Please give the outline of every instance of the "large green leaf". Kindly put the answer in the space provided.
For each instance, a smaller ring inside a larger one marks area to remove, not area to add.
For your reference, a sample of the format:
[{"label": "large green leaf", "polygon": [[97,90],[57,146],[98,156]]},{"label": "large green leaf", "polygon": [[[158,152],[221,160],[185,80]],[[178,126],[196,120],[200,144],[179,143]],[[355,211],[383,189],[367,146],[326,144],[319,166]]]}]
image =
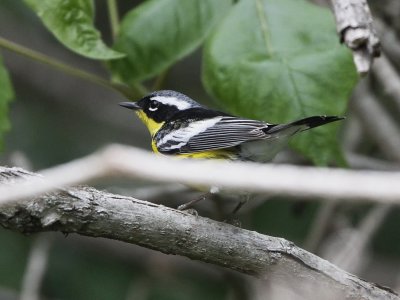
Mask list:
[{"label": "large green leaf", "polygon": [[125,55],[107,47],[101,39],[99,31],[96,30],[93,24],[94,14],[94,7],[93,0],[24,0],[35,12],[41,19],[45,25],[55,36],[60,42],[73,51],[84,56],[94,59],[105,60],[120,58]]},{"label": "large green leaf", "polygon": [[13,99],[14,95],[13,89],[7,72],[2,62],[1,55],[0,57],[0,148],[2,148],[4,135],[6,131],[10,129],[10,124],[8,118],[8,108],[9,102]]},{"label": "large green leaf", "polygon": [[111,62],[110,66],[115,76],[125,82],[131,84],[136,81],[149,78],[163,71],[197,48],[210,30],[227,12],[231,8],[232,0],[148,0],[134,9],[125,16],[121,24],[120,33],[114,48],[127,54],[126,58]]},{"label": "large green leaf", "polygon": [[[339,44],[332,15],[329,11],[301,0],[241,0],[232,10],[208,40],[204,51],[203,82],[210,93],[234,113],[275,123],[292,121],[299,118],[315,115],[343,115],[346,109],[347,99],[357,77],[349,51]],[[337,137],[338,124],[329,124],[300,134],[290,142],[293,147],[318,164],[326,164],[334,159],[341,160]]]}]

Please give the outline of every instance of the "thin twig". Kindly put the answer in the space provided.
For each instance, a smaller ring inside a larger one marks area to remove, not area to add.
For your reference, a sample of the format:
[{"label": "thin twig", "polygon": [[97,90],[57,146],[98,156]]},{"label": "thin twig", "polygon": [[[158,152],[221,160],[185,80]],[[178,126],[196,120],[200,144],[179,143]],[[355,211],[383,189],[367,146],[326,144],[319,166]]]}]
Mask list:
[{"label": "thin twig", "polygon": [[356,114],[355,114],[350,111],[351,115],[349,116],[348,117],[345,123],[344,133],[342,141],[343,148],[347,151],[354,152],[356,152],[358,148],[359,147],[363,136],[363,132],[360,120],[359,119]]},{"label": "thin twig", "polygon": [[328,225],[329,225],[335,210],[338,206],[338,202],[331,201],[333,202],[328,202],[322,203],[320,207],[313,223],[306,239],[304,243],[304,248],[311,252],[316,253],[317,247],[318,249],[319,244],[326,233]]},{"label": "thin twig", "polygon": [[122,84],[116,83],[111,82],[105,79],[94,74],[77,68],[64,63],[58,60],[26,47],[15,43],[1,37],[0,38],[0,48],[3,48],[33,60],[47,65],[59,70],[69,75],[82,79],[118,92],[125,96],[129,98],[141,96],[144,94],[145,89],[139,84],[133,87],[134,90]]},{"label": "thin twig", "polygon": [[387,203],[400,203],[400,172],[361,171],[307,167],[286,165],[264,165],[252,163],[239,162],[186,160],[177,160],[169,157],[159,156],[135,148],[118,145],[112,145],[103,150],[83,158],[41,172],[47,179],[35,178],[27,182],[22,182],[17,186],[10,186],[0,187],[0,203],[37,195],[62,187],[78,184],[105,177],[116,176],[127,176],[146,180],[162,182],[177,182],[194,186],[216,186],[225,191],[243,191],[285,195],[300,199],[311,199],[315,197],[322,197],[326,200],[371,201]]},{"label": "thin twig", "polygon": [[382,107],[377,99],[370,93],[366,82],[362,81],[358,86],[355,91],[353,100],[351,104],[361,121],[365,130],[376,143],[382,153],[386,155],[390,159],[400,162],[400,131],[396,124],[391,117]]},{"label": "thin twig", "polygon": [[46,269],[51,245],[51,238],[47,235],[42,234],[37,237],[33,245],[28,259],[26,271],[24,273],[23,281],[22,283],[20,300],[37,300],[41,299],[40,294],[40,289]]},{"label": "thin twig", "polygon": [[119,29],[119,18],[117,2],[116,0],[107,0],[108,10],[110,22],[111,31],[113,39],[115,40],[116,36],[118,35]]},{"label": "thin twig", "polygon": [[400,41],[397,35],[397,32],[390,27],[385,25],[383,21],[379,19],[375,19],[374,23],[376,27],[379,34],[379,36],[382,42],[382,49],[383,47],[385,53],[390,59],[399,69],[400,65]]},{"label": "thin twig", "polygon": [[[289,282],[293,283],[292,290],[307,294],[309,299],[321,299],[321,295],[315,292],[324,289],[337,299],[400,299],[392,291],[364,281],[336,267],[330,263],[298,247],[284,239],[264,235],[208,219],[136,199],[102,192],[88,187],[80,187],[45,195],[26,201],[3,206],[0,212],[0,223],[3,227],[27,233],[46,231],[59,231],[67,233],[78,233],[83,235],[109,238],[136,244],[169,254],[181,255],[228,268],[263,279],[273,280],[276,285],[285,285]],[[19,172],[14,169],[0,171],[8,177],[18,176]],[[21,173],[26,178],[26,172]]]},{"label": "thin twig", "polygon": [[351,168],[356,169],[364,169],[377,170],[396,171],[400,171],[400,163],[395,163],[388,161],[380,159],[373,158],[368,156],[356,153],[349,152],[345,152],[345,155],[346,159],[351,167]]},{"label": "thin twig", "polygon": [[87,80],[91,82],[108,88],[115,89],[109,81],[100,77],[96,75],[76,68],[66,64],[53,58],[47,56],[41,53],[25,47],[0,37],[0,47],[16,53],[36,61],[40,62],[58,69],[67,74]]},{"label": "thin twig", "polygon": [[386,56],[383,55],[379,60],[377,60],[373,68],[374,73],[382,86],[383,86],[383,91],[391,97],[393,101],[397,108],[398,112],[400,112],[400,77],[399,75],[393,66],[389,61]]},{"label": "thin twig", "polygon": [[341,245],[340,249],[333,250],[333,256],[329,258],[337,265],[348,271],[358,273],[361,265],[361,259],[364,255],[367,246],[376,232],[383,222],[386,216],[391,210],[392,206],[388,204],[379,204],[374,207],[361,222],[358,229],[351,232],[350,237],[346,239],[345,245]]}]

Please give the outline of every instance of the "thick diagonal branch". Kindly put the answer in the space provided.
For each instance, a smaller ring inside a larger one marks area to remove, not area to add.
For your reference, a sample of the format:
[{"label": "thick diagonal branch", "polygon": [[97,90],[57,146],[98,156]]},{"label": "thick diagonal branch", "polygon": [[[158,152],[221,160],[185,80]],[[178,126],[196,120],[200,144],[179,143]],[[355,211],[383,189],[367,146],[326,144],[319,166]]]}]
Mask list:
[{"label": "thick diagonal branch", "polygon": [[[66,233],[77,233],[88,236],[109,238],[136,244],[170,254],[180,255],[225,267],[261,278],[269,278],[277,284],[287,285],[311,299],[317,299],[320,295],[316,291],[324,292],[324,299],[400,299],[393,292],[364,281],[338,268],[332,264],[298,247],[284,239],[267,236],[208,219],[191,215],[184,212],[132,198],[102,192],[89,187],[78,187],[43,195],[31,199],[3,204],[0,211],[0,223],[3,227],[25,233],[48,231],[60,231]],[[0,174],[0,181],[4,184],[13,184],[15,178],[22,177],[29,181],[30,174],[20,169],[3,168]]]}]

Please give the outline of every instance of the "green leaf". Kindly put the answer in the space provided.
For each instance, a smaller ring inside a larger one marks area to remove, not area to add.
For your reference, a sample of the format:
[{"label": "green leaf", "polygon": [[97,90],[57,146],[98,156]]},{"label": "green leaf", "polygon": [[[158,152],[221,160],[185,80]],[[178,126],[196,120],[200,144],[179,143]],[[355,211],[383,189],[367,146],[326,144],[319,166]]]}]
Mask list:
[{"label": "green leaf", "polygon": [[[343,115],[346,109],[348,97],[356,81],[357,77],[349,51],[339,43],[332,14],[327,10],[301,0],[241,0],[232,10],[208,40],[204,51],[203,82],[210,93],[234,113],[275,123],[287,122],[312,115]],[[291,140],[291,146],[319,165],[324,165],[333,160],[341,161],[342,157],[337,140],[338,123],[322,126],[300,134]]]},{"label": "green leaf", "polygon": [[71,50],[86,57],[94,59],[105,60],[121,58],[125,55],[107,47],[101,39],[99,31],[96,30],[93,24],[94,14],[94,5],[92,0],[24,0],[40,18],[44,24],[55,36],[58,40]]},{"label": "green leaf", "polygon": [[227,12],[231,8],[232,0],[149,0],[135,8],[124,17],[120,29],[120,33],[114,48],[127,54],[126,58],[109,63],[115,77],[131,85],[137,81],[149,78],[163,71],[196,49],[202,42],[210,30]]},{"label": "green leaf", "polygon": [[0,58],[0,149],[3,145],[4,133],[10,129],[10,124],[8,118],[8,107],[9,103],[13,99],[14,95],[13,89],[7,71],[4,66],[2,62],[1,55]]}]

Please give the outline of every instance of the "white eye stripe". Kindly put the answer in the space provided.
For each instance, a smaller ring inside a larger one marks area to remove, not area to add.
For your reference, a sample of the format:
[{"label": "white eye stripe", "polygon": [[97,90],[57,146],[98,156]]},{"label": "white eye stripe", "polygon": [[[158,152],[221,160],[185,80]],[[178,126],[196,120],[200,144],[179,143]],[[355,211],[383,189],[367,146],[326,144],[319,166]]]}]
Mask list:
[{"label": "white eye stripe", "polygon": [[165,105],[175,106],[176,107],[180,110],[185,110],[193,106],[189,103],[179,99],[180,98],[172,97],[159,96],[155,96],[151,98],[151,100],[155,100]]}]

